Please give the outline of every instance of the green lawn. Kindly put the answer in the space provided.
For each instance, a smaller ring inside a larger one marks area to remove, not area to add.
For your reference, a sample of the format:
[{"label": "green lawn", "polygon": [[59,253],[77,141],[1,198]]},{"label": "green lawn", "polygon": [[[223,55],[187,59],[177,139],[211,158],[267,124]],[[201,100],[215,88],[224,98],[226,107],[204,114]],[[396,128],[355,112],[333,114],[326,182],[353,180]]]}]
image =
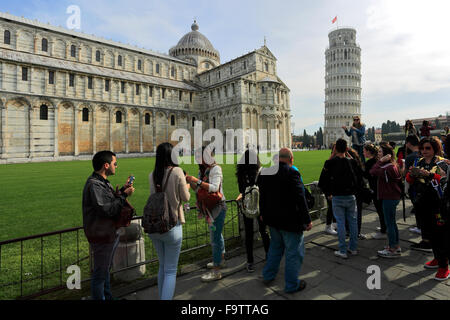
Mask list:
[{"label": "green lawn", "polygon": [[[92,172],[91,161],[73,161],[71,162],[58,162],[15,164],[0,165],[0,176],[2,188],[0,206],[0,212],[2,217],[0,221],[0,241],[63,229],[82,226],[82,211],[81,207],[83,187],[87,178]],[[113,185],[123,185],[130,173],[136,176],[135,186],[136,190],[130,201],[136,208],[137,214],[141,215],[149,193],[148,175],[154,168],[154,158],[120,159],[119,156],[117,174],[109,179]],[[329,155],[329,150],[324,151],[294,152],[294,162],[301,172],[305,183],[309,183],[318,179],[323,164]],[[235,199],[238,194],[237,181],[235,175],[235,164],[223,164],[224,180],[223,186],[226,199]],[[191,175],[197,175],[197,164],[186,165],[180,166]],[[191,196],[191,202],[194,206],[195,196]]]}]

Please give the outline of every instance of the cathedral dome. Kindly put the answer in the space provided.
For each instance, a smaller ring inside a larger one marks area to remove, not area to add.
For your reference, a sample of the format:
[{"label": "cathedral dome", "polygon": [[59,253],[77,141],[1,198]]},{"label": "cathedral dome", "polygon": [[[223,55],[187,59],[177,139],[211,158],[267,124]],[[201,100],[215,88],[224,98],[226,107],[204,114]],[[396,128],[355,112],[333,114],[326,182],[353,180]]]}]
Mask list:
[{"label": "cathedral dome", "polygon": [[172,47],[169,51],[169,55],[176,57],[190,55],[197,55],[214,59],[215,60],[219,60],[220,58],[219,52],[215,49],[209,40],[203,34],[198,31],[199,27],[195,20],[191,27],[192,31],[183,36],[180,40],[176,46]]}]

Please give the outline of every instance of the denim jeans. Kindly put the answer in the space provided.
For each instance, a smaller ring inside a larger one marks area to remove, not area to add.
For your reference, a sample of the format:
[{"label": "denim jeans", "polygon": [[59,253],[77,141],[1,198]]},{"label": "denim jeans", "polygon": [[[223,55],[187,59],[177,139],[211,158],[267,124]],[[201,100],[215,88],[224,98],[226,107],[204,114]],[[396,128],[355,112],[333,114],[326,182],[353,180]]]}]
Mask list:
[{"label": "denim jeans", "polygon": [[297,233],[285,231],[270,227],[270,233],[271,237],[267,261],[263,270],[263,276],[265,280],[271,280],[275,278],[278,272],[281,260],[285,253],[285,292],[292,292],[298,289],[300,282],[298,278],[299,272],[300,272],[304,257],[304,244],[303,233]]},{"label": "denim jeans", "polygon": [[365,159],[363,151],[364,147],[364,145],[357,145],[353,144],[352,147],[355,151],[357,151],[358,154],[363,164],[364,162],[365,164]]},{"label": "denim jeans", "polygon": [[117,247],[119,243],[119,235],[117,235],[115,240],[111,243],[91,243],[91,249],[93,254],[94,264],[91,282],[91,295],[93,300],[112,300],[112,295],[110,285],[110,270],[115,252]]},{"label": "denim jeans", "polygon": [[396,208],[400,201],[398,200],[382,200],[383,211],[387,230],[389,245],[390,248],[395,248],[399,243],[399,233],[396,221]]},{"label": "denim jeans", "polygon": [[225,246],[224,239],[222,233],[225,221],[226,209],[223,209],[220,213],[216,219],[215,219],[213,224],[216,230],[210,230],[210,237],[212,249],[213,259],[214,266],[219,266],[222,260],[222,255],[225,254]]},{"label": "denim jeans", "polygon": [[149,236],[157,253],[159,262],[158,283],[159,300],[172,300],[175,291],[177,270],[178,262],[181,249],[183,233],[182,232],[182,225],[180,224],[172,228],[169,232],[162,234],[157,233],[149,234]]},{"label": "denim jeans", "polygon": [[358,229],[357,224],[357,211],[356,198],[353,194],[349,196],[333,196],[332,199],[333,212],[337,222],[338,231],[339,249],[341,253],[347,253],[346,235],[346,231],[345,222],[347,221],[349,228],[350,239],[349,246],[349,250],[357,250]]}]

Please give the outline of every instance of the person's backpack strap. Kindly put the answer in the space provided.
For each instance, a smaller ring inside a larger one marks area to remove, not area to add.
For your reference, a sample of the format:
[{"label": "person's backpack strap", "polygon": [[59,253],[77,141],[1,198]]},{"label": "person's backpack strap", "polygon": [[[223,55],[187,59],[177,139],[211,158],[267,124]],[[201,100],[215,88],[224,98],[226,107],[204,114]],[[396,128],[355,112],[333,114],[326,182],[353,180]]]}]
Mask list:
[{"label": "person's backpack strap", "polygon": [[166,179],[165,183],[163,185],[162,192],[165,192],[168,182],[168,180],[174,168],[175,167],[171,167]]}]

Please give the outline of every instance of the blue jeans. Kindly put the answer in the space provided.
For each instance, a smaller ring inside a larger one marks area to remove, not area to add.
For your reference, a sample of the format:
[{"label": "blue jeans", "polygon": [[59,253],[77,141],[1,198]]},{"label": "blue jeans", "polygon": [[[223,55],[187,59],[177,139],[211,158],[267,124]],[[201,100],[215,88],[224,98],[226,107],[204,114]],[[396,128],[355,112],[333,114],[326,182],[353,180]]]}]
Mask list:
[{"label": "blue jeans", "polygon": [[210,237],[212,249],[213,259],[214,266],[219,266],[222,260],[222,255],[225,254],[225,246],[224,239],[222,233],[223,228],[225,220],[226,210],[222,210],[216,219],[215,219],[213,224],[215,228],[215,231],[210,230]]},{"label": "blue jeans", "polygon": [[395,248],[399,243],[399,233],[396,221],[396,208],[400,201],[398,200],[382,200],[383,211],[387,230],[389,245],[390,248]]},{"label": "blue jeans", "polygon": [[357,151],[358,154],[363,164],[364,162],[365,164],[365,159],[363,151],[364,147],[364,145],[357,145],[353,144],[352,147],[355,151]]},{"label": "blue jeans", "polygon": [[175,291],[177,270],[178,262],[182,244],[182,239],[183,235],[182,230],[182,225],[179,224],[166,233],[162,234],[157,233],[149,234],[149,236],[157,253],[159,262],[158,283],[159,300],[172,300]]},{"label": "blue jeans", "polygon": [[337,222],[339,246],[339,250],[342,254],[347,252],[346,237],[346,233],[345,222],[348,222],[350,238],[349,247],[350,250],[356,250],[357,248],[358,231],[357,222],[357,211],[356,198],[353,194],[349,196],[333,196],[332,199],[333,212]]},{"label": "blue jeans", "polygon": [[282,257],[285,253],[285,292],[292,292],[298,289],[300,282],[298,277],[304,258],[304,244],[303,233],[297,233],[285,231],[270,227],[270,231],[271,239],[266,263],[263,270],[263,276],[265,280],[273,280],[277,275]]},{"label": "blue jeans", "polygon": [[110,270],[115,252],[117,247],[119,243],[119,235],[117,235],[115,240],[111,243],[91,243],[91,249],[93,254],[94,264],[91,282],[91,295],[93,300],[112,300],[112,295],[110,285]]}]

